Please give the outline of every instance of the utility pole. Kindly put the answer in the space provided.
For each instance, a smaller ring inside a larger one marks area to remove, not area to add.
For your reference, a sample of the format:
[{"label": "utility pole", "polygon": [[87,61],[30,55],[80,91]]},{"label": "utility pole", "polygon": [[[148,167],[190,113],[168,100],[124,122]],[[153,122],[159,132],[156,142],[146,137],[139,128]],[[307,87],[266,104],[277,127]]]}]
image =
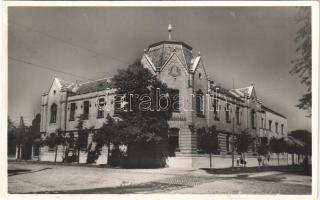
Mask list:
[{"label": "utility pole", "polygon": [[[234,144],[235,146],[234,137],[234,115],[232,118],[232,127],[233,125],[232,132],[232,167],[234,167]],[[233,83],[233,90],[234,88],[234,79],[232,79]]]},{"label": "utility pole", "polygon": [[234,167],[234,144],[235,146],[234,137],[234,116],[232,119],[233,128],[232,131],[232,167]]}]

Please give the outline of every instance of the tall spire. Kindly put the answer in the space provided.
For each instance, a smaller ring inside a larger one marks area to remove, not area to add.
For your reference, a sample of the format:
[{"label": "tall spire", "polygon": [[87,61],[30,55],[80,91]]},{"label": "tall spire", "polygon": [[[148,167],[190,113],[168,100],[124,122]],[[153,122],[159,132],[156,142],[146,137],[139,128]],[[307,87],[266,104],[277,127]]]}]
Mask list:
[{"label": "tall spire", "polygon": [[24,120],[22,115],[20,118],[20,122],[19,126],[20,128],[24,128],[25,124],[24,126]]},{"label": "tall spire", "polygon": [[171,34],[172,30],[172,25],[170,23],[168,26],[169,38],[169,40],[172,40]]}]

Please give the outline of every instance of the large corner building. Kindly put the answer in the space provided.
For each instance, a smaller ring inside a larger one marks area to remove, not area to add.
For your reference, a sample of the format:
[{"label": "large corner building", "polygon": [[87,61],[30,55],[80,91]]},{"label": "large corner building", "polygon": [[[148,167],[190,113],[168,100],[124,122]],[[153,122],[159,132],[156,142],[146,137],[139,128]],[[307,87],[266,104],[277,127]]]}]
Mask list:
[{"label": "large corner building", "polygon": [[[186,162],[199,155],[197,132],[192,130],[191,126],[195,130],[215,126],[218,133],[220,155],[230,155],[232,137],[236,137],[246,129],[254,139],[248,151],[254,153],[258,144],[268,142],[271,137],[286,137],[288,128],[286,117],[263,104],[256,94],[256,89],[252,83],[245,87],[234,89],[227,89],[222,87],[208,76],[205,68],[214,68],[214,66],[207,66],[199,53],[194,54],[191,46],[183,42],[171,40],[171,35],[168,40],[151,44],[144,52],[141,59],[142,64],[184,99],[184,104],[179,111],[173,113],[172,118],[169,122],[170,130],[168,134],[170,149],[174,152],[173,156]],[[58,129],[68,134],[73,133],[76,137],[77,133],[76,127],[78,116],[85,115],[85,124],[87,128],[91,127],[95,130],[101,127],[108,113],[114,117],[116,108],[122,105],[115,100],[115,91],[108,78],[89,82],[74,82],[64,81],[55,77],[48,92],[42,94],[41,115],[41,130],[45,138]],[[220,75],[217,70],[216,76]]]}]

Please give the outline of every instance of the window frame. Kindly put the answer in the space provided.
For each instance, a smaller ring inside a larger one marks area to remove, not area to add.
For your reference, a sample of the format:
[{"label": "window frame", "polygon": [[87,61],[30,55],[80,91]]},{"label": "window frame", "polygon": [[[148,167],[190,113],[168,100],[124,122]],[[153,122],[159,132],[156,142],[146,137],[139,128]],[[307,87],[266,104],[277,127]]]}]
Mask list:
[{"label": "window frame", "polygon": [[273,132],[272,131],[272,120],[269,120],[269,131]]},{"label": "window frame", "polygon": [[119,115],[122,111],[122,96],[116,94],[114,97],[113,104],[114,110],[114,114],[115,116]]},{"label": "window frame", "polygon": [[219,121],[220,121],[219,110],[219,99],[214,97],[213,98],[214,115],[214,120]]},{"label": "window frame", "polygon": [[225,112],[226,116],[225,114],[226,121],[227,123],[231,123],[231,116],[230,103],[226,102],[225,110],[226,114]]},{"label": "window frame", "polygon": [[[106,101],[105,98],[101,97],[103,98],[99,98],[97,104],[98,102],[97,107],[97,118],[104,118],[104,106],[106,105]],[[102,100],[103,100],[103,102],[99,102]],[[102,103],[102,106],[99,104]]]},{"label": "window frame", "polygon": [[256,112],[253,108],[251,111],[251,127],[252,129],[256,129],[256,118],[255,120],[256,116]]},{"label": "window frame", "polygon": [[[83,104],[83,120],[88,120],[89,119],[90,107],[90,101],[88,100],[86,101],[84,101]],[[87,113],[86,111],[87,109]]]},{"label": "window frame", "polygon": [[76,103],[70,103],[70,108],[69,117],[69,121],[75,121],[75,117]]},{"label": "window frame", "polygon": [[197,117],[203,118],[205,117],[204,112],[204,93],[199,89],[196,93],[196,113]]},{"label": "window frame", "polygon": [[[180,97],[180,90],[178,89],[170,89],[169,97],[170,99],[170,105],[171,103],[170,107],[172,111],[172,112],[176,113],[180,113],[181,112],[180,109],[180,101],[179,103]],[[173,105],[178,105],[178,107],[173,107]]]},{"label": "window frame", "polygon": [[[57,119],[57,113],[58,107],[56,103],[53,103],[50,108],[50,123],[56,123]],[[55,108],[55,110],[52,109]],[[53,114],[54,111],[54,116]]]},{"label": "window frame", "polygon": [[241,124],[240,120],[241,122],[240,113],[240,107],[238,106],[236,106],[236,117],[237,125],[240,125]]}]

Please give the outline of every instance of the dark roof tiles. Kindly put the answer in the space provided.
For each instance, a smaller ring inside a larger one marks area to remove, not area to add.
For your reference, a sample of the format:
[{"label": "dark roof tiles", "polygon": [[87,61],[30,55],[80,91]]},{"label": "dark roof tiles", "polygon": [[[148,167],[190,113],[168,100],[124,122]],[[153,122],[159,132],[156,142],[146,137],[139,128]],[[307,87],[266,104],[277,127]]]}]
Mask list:
[{"label": "dark roof tiles", "polygon": [[89,93],[106,90],[108,88],[112,88],[112,84],[109,82],[107,78],[103,79],[102,79],[89,82],[84,83],[80,83],[78,88],[77,88],[76,92],[70,92],[70,96],[72,96],[84,94]]},{"label": "dark roof tiles", "polygon": [[157,69],[159,69],[165,64],[172,54],[174,51],[184,66],[188,69],[190,67],[193,56],[191,51],[191,47],[182,42],[168,41],[163,41],[149,46],[148,53],[147,53],[153,63]]}]

